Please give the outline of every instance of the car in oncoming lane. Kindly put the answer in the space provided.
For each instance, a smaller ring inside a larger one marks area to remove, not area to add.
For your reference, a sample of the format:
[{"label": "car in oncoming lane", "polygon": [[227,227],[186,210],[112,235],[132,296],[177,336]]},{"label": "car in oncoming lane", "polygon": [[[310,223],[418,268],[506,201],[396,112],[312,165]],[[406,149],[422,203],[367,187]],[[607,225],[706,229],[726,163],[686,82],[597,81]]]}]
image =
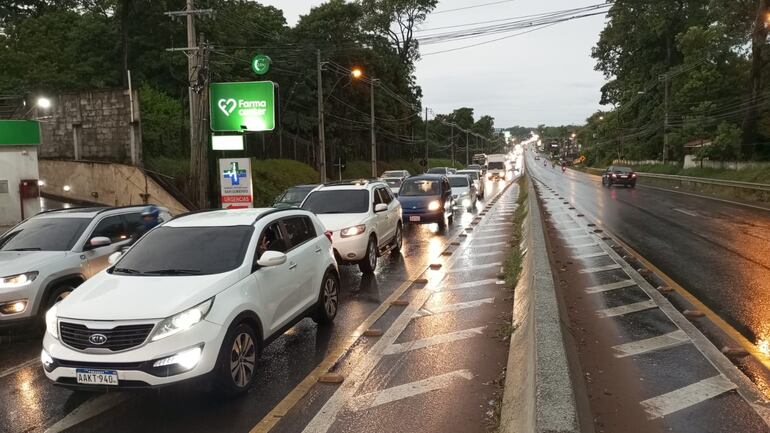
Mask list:
[{"label": "car in oncoming lane", "polygon": [[278,208],[295,207],[299,207],[309,193],[314,189],[320,185],[317,184],[310,184],[306,185],[300,185],[289,187],[280,195],[276,199],[273,204],[273,207]]},{"label": "car in oncoming lane", "polygon": [[319,220],[312,213],[299,209],[241,209],[207,211],[179,217],[156,228],[143,237],[118,259],[115,265],[88,280],[46,313],[46,330],[41,358],[45,375],[56,384],[76,389],[95,390],[156,387],[194,379],[205,379],[224,395],[245,393],[254,381],[257,358],[264,347],[298,321],[308,316],[320,324],[330,323],[337,314],[339,298],[339,277],[330,240]]},{"label": "car in oncoming lane", "polygon": [[[106,207],[89,207],[52,210],[38,214],[13,227],[0,236],[0,327],[20,327],[43,323],[43,316],[50,307],[67,296],[84,281],[109,266],[108,259],[111,254],[130,244],[145,233],[145,224],[142,219],[142,213],[147,205],[114,208]],[[159,222],[170,220],[171,216],[165,208],[159,208]]]},{"label": "car in oncoming lane", "polygon": [[380,181],[357,180],[328,183],[318,188],[308,195],[301,207],[316,214],[333,238],[333,247],[336,259],[341,264],[357,264],[363,273],[373,273],[377,266],[378,258],[388,252],[398,254],[402,246],[403,238],[401,217],[402,207],[386,183]]},{"label": "car in oncoming lane", "polygon": [[432,174],[409,177],[402,185],[399,197],[401,204],[404,223],[416,224],[435,223],[442,229],[446,228],[447,224],[453,222],[453,212],[454,203],[451,187],[447,176]]},{"label": "car in oncoming lane", "polygon": [[621,185],[632,188],[635,188],[637,179],[637,175],[631,168],[622,166],[609,166],[602,174],[602,185],[603,185],[609,188],[615,185]]}]

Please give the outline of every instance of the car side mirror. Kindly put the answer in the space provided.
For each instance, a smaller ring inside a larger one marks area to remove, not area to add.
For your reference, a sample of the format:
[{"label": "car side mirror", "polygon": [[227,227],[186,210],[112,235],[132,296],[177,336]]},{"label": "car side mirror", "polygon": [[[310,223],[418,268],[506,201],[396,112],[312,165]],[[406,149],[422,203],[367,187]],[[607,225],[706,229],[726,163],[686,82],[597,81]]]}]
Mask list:
[{"label": "car side mirror", "polygon": [[108,256],[108,262],[110,265],[114,265],[119,259],[122,255],[122,252],[120,251],[116,251]]},{"label": "car side mirror", "polygon": [[375,205],[374,210],[375,213],[386,211],[388,209],[388,205],[383,203],[380,203]]},{"label": "car side mirror", "polygon": [[286,254],[278,251],[269,251],[264,252],[261,256],[257,263],[260,267],[272,267],[284,264],[286,262],[287,258]]},{"label": "car side mirror", "polygon": [[96,236],[98,237],[91,238],[88,244],[90,248],[96,248],[109,245],[113,242],[107,237],[101,236]]}]

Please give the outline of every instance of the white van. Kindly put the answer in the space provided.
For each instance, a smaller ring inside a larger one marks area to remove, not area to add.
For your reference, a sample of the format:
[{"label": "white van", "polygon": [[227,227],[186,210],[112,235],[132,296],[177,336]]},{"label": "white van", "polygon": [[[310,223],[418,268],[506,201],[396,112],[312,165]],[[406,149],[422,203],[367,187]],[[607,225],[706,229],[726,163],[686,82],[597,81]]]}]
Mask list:
[{"label": "white van", "polygon": [[487,156],[487,172],[486,174],[489,180],[505,180],[507,171],[506,165],[507,167],[506,161],[507,157],[503,154],[493,154]]}]

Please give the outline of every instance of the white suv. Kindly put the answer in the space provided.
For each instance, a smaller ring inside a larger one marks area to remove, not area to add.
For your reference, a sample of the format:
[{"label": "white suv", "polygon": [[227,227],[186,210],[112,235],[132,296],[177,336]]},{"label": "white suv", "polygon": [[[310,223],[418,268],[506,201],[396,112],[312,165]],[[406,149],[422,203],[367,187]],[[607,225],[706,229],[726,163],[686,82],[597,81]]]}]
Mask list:
[{"label": "white suv", "polygon": [[194,378],[212,379],[216,388],[226,394],[236,394],[246,391],[254,380],[257,358],[264,346],[308,315],[321,324],[331,322],[338,311],[339,278],[329,236],[313,213],[298,209],[243,209],[199,212],[178,217],[146,234],[111,267],[88,280],[46,313],[47,328],[41,358],[46,376],[57,384],[75,388],[136,388],[160,386]]},{"label": "white suv", "polygon": [[376,269],[378,257],[390,251],[397,254],[402,246],[402,237],[401,206],[385,182],[362,180],[358,181],[329,183],[318,188],[307,196],[301,207],[316,214],[327,229],[332,232],[334,252],[339,264],[358,264],[361,271],[365,273],[372,273]]},{"label": "white suv", "polygon": [[[0,327],[27,326],[36,322],[43,324],[43,314],[54,304],[64,298],[84,281],[109,266],[108,259],[109,255],[134,241],[145,232],[141,214],[146,205],[113,208],[99,207],[63,209],[45,212],[32,217],[13,227],[0,237]],[[159,221],[169,220],[172,216],[164,209],[160,209]]]}]

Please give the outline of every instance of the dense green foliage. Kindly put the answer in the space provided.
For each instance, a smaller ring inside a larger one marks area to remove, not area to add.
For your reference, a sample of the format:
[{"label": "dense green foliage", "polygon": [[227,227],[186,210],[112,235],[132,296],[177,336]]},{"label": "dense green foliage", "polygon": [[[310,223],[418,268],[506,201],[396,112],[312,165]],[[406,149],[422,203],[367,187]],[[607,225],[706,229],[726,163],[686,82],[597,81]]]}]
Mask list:
[{"label": "dense green foliage", "polygon": [[275,199],[282,191],[291,186],[302,184],[312,184],[318,182],[318,173],[308,165],[292,160],[271,159],[265,160],[252,159],[252,166],[254,194],[254,207],[260,207],[271,206]]},{"label": "dense green foliage", "polygon": [[702,150],[702,156],[715,160],[766,158],[770,155],[770,115],[767,98],[770,87],[767,65],[765,17],[768,12],[766,0],[615,0],[609,14],[609,19],[592,54],[596,61],[596,69],[603,72],[608,81],[602,88],[601,103],[613,105],[613,110],[592,115],[578,137],[590,162],[598,164],[615,158],[636,159],[660,159],[664,157],[664,121],[666,110],[666,88],[668,84],[668,126],[665,130],[669,143],[665,159],[681,160],[686,150],[684,144],[697,140],[713,140],[713,147]]}]

